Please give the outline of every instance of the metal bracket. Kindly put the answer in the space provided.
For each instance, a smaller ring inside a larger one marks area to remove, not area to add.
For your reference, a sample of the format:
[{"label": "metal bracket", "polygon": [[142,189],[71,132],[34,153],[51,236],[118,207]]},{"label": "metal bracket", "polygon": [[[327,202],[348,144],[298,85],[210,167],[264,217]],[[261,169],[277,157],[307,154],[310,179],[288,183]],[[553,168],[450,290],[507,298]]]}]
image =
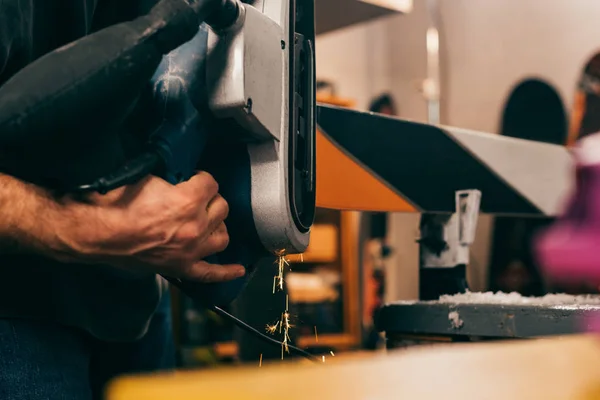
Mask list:
[{"label": "metal bracket", "polygon": [[474,240],[480,206],[481,192],[477,190],[463,190],[455,192],[455,200],[456,208],[454,213],[450,215],[432,214],[423,214],[420,226],[421,237],[418,241],[421,246],[421,267],[426,268],[450,268],[460,265],[468,265],[469,259],[469,249]]}]

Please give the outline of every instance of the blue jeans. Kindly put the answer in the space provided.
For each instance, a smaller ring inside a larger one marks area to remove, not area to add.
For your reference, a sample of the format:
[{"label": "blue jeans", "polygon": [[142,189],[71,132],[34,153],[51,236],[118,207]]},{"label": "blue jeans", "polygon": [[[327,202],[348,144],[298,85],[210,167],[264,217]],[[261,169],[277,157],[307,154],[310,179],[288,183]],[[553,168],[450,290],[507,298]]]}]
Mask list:
[{"label": "blue jeans", "polygon": [[128,343],[106,343],[93,338],[81,331],[51,323],[27,320],[0,320],[0,400],[83,400],[102,399],[105,384],[116,376],[128,373],[146,372],[175,368],[175,355],[171,325],[170,300],[167,293],[163,299],[151,323],[147,334],[139,341]]}]

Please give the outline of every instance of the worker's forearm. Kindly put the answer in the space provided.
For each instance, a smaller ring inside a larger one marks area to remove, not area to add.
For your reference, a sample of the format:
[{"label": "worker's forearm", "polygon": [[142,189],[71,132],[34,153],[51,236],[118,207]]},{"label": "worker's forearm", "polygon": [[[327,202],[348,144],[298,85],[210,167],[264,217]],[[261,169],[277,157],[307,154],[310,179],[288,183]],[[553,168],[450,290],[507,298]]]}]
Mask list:
[{"label": "worker's forearm", "polygon": [[56,218],[58,205],[47,192],[35,186],[23,182],[10,176],[0,174],[0,253],[37,253],[52,256],[58,255],[61,251],[59,242],[53,234],[53,224],[59,221],[52,221]]},{"label": "worker's forearm", "polygon": [[218,193],[218,184],[207,172],[200,172],[184,183],[172,185],[157,177],[149,176],[137,183],[113,190],[106,194],[92,194],[76,197],[64,196],[57,199],[43,189],[0,173],[0,255],[4,253],[38,254],[66,263],[111,265],[129,276],[146,276],[158,273],[168,276],[206,282],[228,281],[245,275],[245,268],[237,264],[221,265],[209,264],[201,260],[225,250],[230,240],[224,222],[229,210],[226,202]]}]

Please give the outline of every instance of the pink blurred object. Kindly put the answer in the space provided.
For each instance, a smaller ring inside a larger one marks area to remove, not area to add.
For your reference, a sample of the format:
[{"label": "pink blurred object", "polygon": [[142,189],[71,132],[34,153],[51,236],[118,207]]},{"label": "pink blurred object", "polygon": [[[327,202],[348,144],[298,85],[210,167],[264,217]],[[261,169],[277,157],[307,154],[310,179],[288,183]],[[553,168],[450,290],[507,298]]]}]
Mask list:
[{"label": "pink blurred object", "polygon": [[551,227],[541,233],[538,237],[535,246],[538,261],[546,276],[562,283],[573,283],[585,281],[600,282],[600,134],[594,134],[579,141],[574,153],[576,160],[576,174],[575,189],[564,212]]},{"label": "pink blurred object", "polygon": [[[600,132],[579,141],[578,145],[574,152],[576,164],[575,189],[562,216],[551,226],[539,235],[535,244],[535,250],[540,266],[547,277],[553,280],[564,284],[585,282],[600,283]],[[582,322],[582,330],[589,332],[600,332],[600,313],[589,313]]]},{"label": "pink blurred object", "polygon": [[582,323],[581,330],[585,332],[593,332],[600,333],[600,314],[598,313],[593,313],[591,312],[583,319]]}]

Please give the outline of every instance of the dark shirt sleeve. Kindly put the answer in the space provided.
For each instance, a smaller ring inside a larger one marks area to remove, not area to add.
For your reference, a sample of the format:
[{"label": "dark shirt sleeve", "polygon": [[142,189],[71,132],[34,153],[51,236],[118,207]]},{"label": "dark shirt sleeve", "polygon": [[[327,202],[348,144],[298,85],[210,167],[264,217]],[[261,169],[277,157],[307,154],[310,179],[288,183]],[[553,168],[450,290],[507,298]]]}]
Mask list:
[{"label": "dark shirt sleeve", "polygon": [[92,30],[95,31],[99,30],[111,25],[137,18],[139,16],[146,14],[158,0],[103,0],[99,2],[94,15]]},{"label": "dark shirt sleeve", "polygon": [[159,0],[0,0],[0,86],[22,68],[39,57],[63,45],[79,38],[89,33],[117,23],[133,19],[147,12]]},{"label": "dark shirt sleeve", "polygon": [[18,63],[22,63],[29,55],[29,49],[24,44],[23,34],[27,34],[31,29],[31,11],[26,4],[31,2],[21,2],[25,4],[20,5],[18,0],[2,0],[0,3],[0,86],[19,69]]},{"label": "dark shirt sleeve", "polygon": [[0,2],[0,76],[2,76],[2,73],[6,67],[9,58],[9,54],[11,39],[7,25],[9,22],[8,18],[2,12],[2,2]]},{"label": "dark shirt sleeve", "polygon": [[40,57],[67,43],[71,42],[93,32],[118,23],[134,19],[141,15],[146,14],[158,0],[0,0],[0,87],[9,79],[23,68]]}]

